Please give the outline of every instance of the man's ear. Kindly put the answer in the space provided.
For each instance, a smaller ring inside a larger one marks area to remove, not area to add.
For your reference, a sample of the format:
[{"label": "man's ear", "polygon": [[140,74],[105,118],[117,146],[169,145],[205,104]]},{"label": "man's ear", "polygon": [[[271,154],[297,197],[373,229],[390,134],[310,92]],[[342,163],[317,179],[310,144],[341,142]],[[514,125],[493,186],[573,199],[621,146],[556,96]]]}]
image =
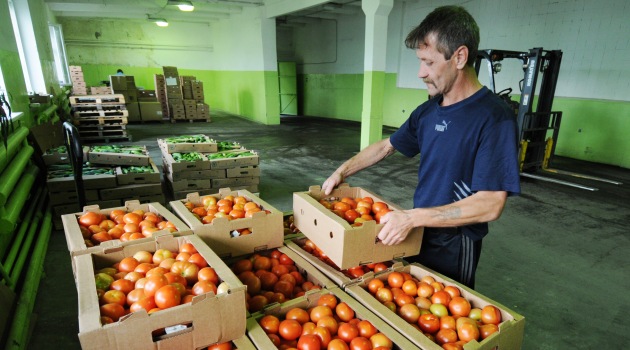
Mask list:
[{"label": "man's ear", "polygon": [[469,53],[468,49],[466,46],[462,45],[455,51],[454,56],[455,54],[456,65],[458,69],[463,69],[465,66],[467,62]]}]

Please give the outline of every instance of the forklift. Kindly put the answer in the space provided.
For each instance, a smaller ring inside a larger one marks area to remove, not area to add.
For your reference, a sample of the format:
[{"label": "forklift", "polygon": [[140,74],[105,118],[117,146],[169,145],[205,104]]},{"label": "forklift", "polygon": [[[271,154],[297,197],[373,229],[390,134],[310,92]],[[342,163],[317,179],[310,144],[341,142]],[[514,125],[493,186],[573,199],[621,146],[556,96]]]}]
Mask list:
[{"label": "forklift", "polygon": [[[564,175],[619,185],[623,183],[602,178],[550,168],[550,163],[554,155],[562,117],[562,111],[551,111],[562,57],[562,50],[543,50],[543,48],[533,48],[526,52],[490,49],[486,50],[479,50],[475,64],[475,68],[478,76],[483,61],[486,60],[489,76],[488,87],[514,109],[518,130],[519,152],[519,164],[521,176],[557,183],[596,192],[597,188],[540,175],[546,173]],[[503,59],[515,59],[521,61],[524,77],[519,83],[521,96],[519,102],[512,100],[510,94],[513,89],[509,88],[496,92],[496,86],[495,75],[501,71]],[[536,96],[536,87],[539,74],[542,74],[542,80],[534,112],[534,100]]]}]

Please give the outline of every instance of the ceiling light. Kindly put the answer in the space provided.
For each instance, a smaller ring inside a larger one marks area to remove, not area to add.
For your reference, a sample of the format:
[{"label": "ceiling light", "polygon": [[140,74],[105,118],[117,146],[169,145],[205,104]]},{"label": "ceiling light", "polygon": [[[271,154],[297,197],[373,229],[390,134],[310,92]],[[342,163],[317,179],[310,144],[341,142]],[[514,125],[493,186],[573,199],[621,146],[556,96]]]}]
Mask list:
[{"label": "ceiling light", "polygon": [[182,11],[184,11],[189,12],[194,10],[194,6],[191,1],[182,1],[172,0],[168,0],[167,5],[178,6],[178,8]]},{"label": "ceiling light", "polygon": [[162,18],[155,18],[148,15],[147,16],[147,20],[154,23],[159,26],[162,27],[166,27],[169,25],[166,19]]}]

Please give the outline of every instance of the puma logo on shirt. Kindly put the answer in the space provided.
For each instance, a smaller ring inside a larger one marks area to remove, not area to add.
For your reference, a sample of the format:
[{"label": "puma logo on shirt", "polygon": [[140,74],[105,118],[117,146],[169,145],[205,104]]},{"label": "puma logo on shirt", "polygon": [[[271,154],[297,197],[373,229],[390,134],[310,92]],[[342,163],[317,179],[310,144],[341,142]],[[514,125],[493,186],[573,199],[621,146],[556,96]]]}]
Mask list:
[{"label": "puma logo on shirt", "polygon": [[444,119],[442,122],[442,125],[438,124],[435,125],[435,130],[441,132],[443,132],[447,130],[448,124],[450,124],[450,122],[447,123]]}]

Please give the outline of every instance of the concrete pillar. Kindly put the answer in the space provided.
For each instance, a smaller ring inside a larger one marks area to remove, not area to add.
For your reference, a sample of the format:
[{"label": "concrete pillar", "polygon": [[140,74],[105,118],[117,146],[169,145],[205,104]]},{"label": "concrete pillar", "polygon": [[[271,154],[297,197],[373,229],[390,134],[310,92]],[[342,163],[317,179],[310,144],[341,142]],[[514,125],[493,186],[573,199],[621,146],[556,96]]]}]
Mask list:
[{"label": "concrete pillar", "polygon": [[363,103],[361,123],[361,150],[382,138],[383,112],[383,101],[387,45],[388,16],[393,6],[393,0],[362,0],[362,8],[366,16],[365,37],[364,72],[363,97]]}]

